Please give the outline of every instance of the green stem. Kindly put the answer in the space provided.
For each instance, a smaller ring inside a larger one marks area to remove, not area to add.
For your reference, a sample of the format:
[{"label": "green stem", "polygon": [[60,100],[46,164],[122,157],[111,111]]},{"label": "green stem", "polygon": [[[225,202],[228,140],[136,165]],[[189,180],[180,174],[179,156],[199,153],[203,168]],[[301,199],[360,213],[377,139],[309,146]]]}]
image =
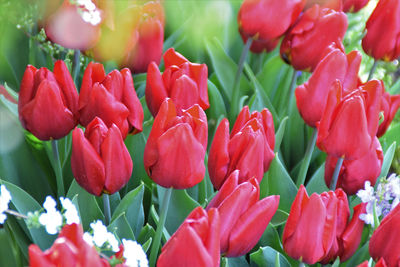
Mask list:
[{"label": "green stem", "polygon": [[6,211],[5,209],[5,213],[7,213],[14,216],[18,218],[27,219],[29,218],[27,216],[12,210],[7,209]]},{"label": "green stem", "polygon": [[330,190],[334,191],[336,188],[336,186],[338,178],[342,164],[345,158],[341,157],[337,160],[336,164],[332,178],[330,186]]},{"label": "green stem", "polygon": [[300,262],[299,265],[299,267],[305,267],[306,265],[302,262]]},{"label": "green stem", "polygon": [[57,140],[53,140],[55,139],[51,140],[52,149],[54,160],[53,168],[55,172],[56,176],[57,187],[58,197],[64,196],[64,186],[62,170],[60,159],[59,155],[58,148]]},{"label": "green stem", "polygon": [[233,85],[232,97],[231,108],[230,116],[230,120],[232,123],[235,121],[236,117],[239,112],[239,106],[240,86],[239,88],[240,82],[240,78],[243,71],[244,64],[246,60],[247,55],[253,40],[252,38],[248,38],[248,39],[242,51],[242,53],[239,62]]},{"label": "green stem", "polygon": [[110,202],[109,195],[107,194],[103,194],[103,203],[105,219],[105,224],[108,226],[111,220],[111,215]]},{"label": "green stem", "polygon": [[80,50],[76,49],[75,51],[74,49],[74,57],[72,69],[73,69],[73,79],[76,86],[78,87],[77,82],[78,75],[80,71]]},{"label": "green stem", "polygon": [[368,76],[368,81],[371,80],[374,73],[376,69],[378,62],[379,61],[375,59],[371,69]]},{"label": "green stem", "polygon": [[161,204],[161,208],[159,220],[157,225],[157,229],[155,234],[153,243],[150,255],[149,266],[153,267],[154,266],[155,266],[157,256],[159,249],[161,239],[162,231],[163,231],[167,213],[169,204],[173,188],[167,188],[165,192],[163,199],[163,201]]},{"label": "green stem", "polygon": [[285,117],[286,115],[290,115],[292,110],[292,103],[294,96],[293,98],[294,93],[297,83],[297,78],[301,73],[301,71],[298,71],[294,70],[291,80],[290,86],[289,88],[289,92],[288,105],[285,109],[285,111],[281,117]]},{"label": "green stem", "polygon": [[380,224],[379,219],[376,212],[376,204],[377,200],[375,200],[373,206],[373,211],[374,227],[373,226],[374,230],[378,228],[379,224]]},{"label": "green stem", "polygon": [[316,142],[317,136],[317,132],[318,132],[316,128],[314,128],[313,131],[312,136],[307,146],[306,152],[302,161],[299,174],[296,185],[298,186],[296,187],[300,187],[301,184],[304,184],[307,173],[309,166],[312,154],[313,153]]}]

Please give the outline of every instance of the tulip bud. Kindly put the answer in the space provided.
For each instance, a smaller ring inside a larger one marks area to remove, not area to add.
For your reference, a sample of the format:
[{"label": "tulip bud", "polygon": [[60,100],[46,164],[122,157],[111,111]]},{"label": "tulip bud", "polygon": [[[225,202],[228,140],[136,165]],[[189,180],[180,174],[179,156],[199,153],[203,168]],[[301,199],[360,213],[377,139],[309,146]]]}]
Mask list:
[{"label": "tulip bud", "polygon": [[141,104],[136,94],[133,83],[131,72],[126,68],[120,71],[115,70],[106,75],[102,64],[90,62],[85,70],[82,83],[79,99],[80,122],[83,126],[87,126],[96,116],[102,119],[105,124],[110,128],[113,123],[121,130],[121,134],[125,138],[128,133],[137,133],[142,131],[143,111]]},{"label": "tulip bud", "polygon": [[356,13],[357,12],[361,9],[368,4],[369,0],[343,0],[343,11],[346,12]]},{"label": "tulip bud", "polygon": [[273,50],[277,45],[281,37],[294,22],[300,14],[305,4],[305,0],[286,0],[282,1],[264,0],[244,0],[241,6],[238,15],[238,24],[240,33],[244,42],[246,42],[248,38],[253,38],[253,42],[250,48],[251,51],[255,53],[260,53],[265,50],[268,52]]},{"label": "tulip bud", "polygon": [[[366,23],[366,30],[367,32],[362,41],[362,45],[364,52],[377,60],[392,61],[396,59],[400,56],[400,2],[397,0],[387,0],[383,1],[379,1],[376,7]],[[381,31],[383,27],[385,30]]]},{"label": "tulip bud", "polygon": [[157,264],[158,267],[165,267],[169,266],[173,263],[174,266],[180,266],[203,267],[203,266],[218,267],[220,260],[219,250],[220,220],[218,212],[216,209],[211,209],[207,212],[200,207],[196,207],[188,216],[182,224],[162,248],[161,253],[158,259]]},{"label": "tulip bud", "polygon": [[166,187],[172,187],[176,189],[182,189],[192,187],[203,180],[205,173],[204,159],[207,145],[208,128],[206,115],[199,105],[195,105],[186,110],[182,110],[182,115],[178,116],[174,103],[171,99],[167,98],[163,103],[154,121],[153,126],[146,144],[144,152],[144,164],[146,171],[156,184]]},{"label": "tulip bud", "polygon": [[336,47],[340,47],[347,28],[347,16],[342,12],[338,12],[328,8],[323,8],[317,5],[315,5],[302,14],[294,25],[285,36],[284,40],[282,42],[280,50],[281,57],[289,64],[290,64],[297,70],[302,70],[313,71],[322,58],[326,55],[326,49],[333,42],[337,44]]},{"label": "tulip bud", "polygon": [[59,139],[65,136],[77,125],[78,119],[78,94],[70,74],[64,62],[60,60],[55,63],[53,73],[46,68],[41,68],[38,70],[29,64],[26,69],[21,83],[18,104],[19,118],[23,127],[41,140]]},{"label": "tulip bud", "polygon": [[229,123],[227,119],[223,119],[217,129],[210,149],[208,161],[208,167],[210,178],[215,188],[219,189],[230,174],[236,169],[240,170],[239,179],[239,183],[246,181],[255,176],[259,183],[263,177],[264,172],[268,170],[269,166],[275,155],[273,150],[275,145],[274,125],[272,116],[268,109],[264,109],[260,112],[255,111],[250,116],[249,109],[246,105],[238,116],[230,134],[229,133]]},{"label": "tulip bud", "polygon": [[86,190],[90,193],[99,196],[103,193],[112,194],[121,189],[129,180],[131,176],[133,164],[129,153],[123,141],[119,128],[114,123],[109,129],[100,118],[96,117],[87,127],[84,134],[81,128],[75,128],[72,134],[72,148],[71,163],[72,171],[77,182]]},{"label": "tulip bud", "polygon": [[169,48],[164,54],[165,70],[161,76],[161,74],[155,62],[153,62],[149,65],[148,70],[146,88],[146,102],[149,109],[153,116],[155,117],[162,103],[167,97],[172,99],[176,106],[178,113],[183,109],[187,109],[197,103],[205,111],[209,106],[207,86],[207,64],[198,64],[189,62],[185,57],[178,53],[173,48]]}]

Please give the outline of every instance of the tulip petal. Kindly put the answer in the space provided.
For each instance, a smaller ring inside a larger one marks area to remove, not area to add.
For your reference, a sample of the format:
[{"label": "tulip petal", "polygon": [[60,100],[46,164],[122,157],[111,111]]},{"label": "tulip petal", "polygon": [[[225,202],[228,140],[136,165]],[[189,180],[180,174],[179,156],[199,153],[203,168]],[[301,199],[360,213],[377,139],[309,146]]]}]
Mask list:
[{"label": "tulip petal", "polygon": [[106,76],[105,72],[104,67],[102,64],[98,63],[90,62],[86,68],[83,75],[81,87],[79,95],[79,109],[82,109],[90,100],[90,92],[93,86],[96,82],[100,83],[104,80]]},{"label": "tulip petal", "polygon": [[78,115],[78,99],[79,99],[77,90],[74,83],[70,73],[66,65],[63,60],[59,60],[55,63],[53,72],[59,86],[66,102],[65,105],[77,118]]},{"label": "tulip petal", "polygon": [[198,102],[199,96],[197,85],[191,78],[186,75],[183,75],[174,81],[170,95],[171,99],[173,99],[174,103],[175,103],[178,110],[187,109]]},{"label": "tulip petal", "polygon": [[234,170],[225,181],[222,186],[219,190],[218,192],[212,199],[208,205],[206,209],[214,208],[218,208],[221,204],[235,189],[238,185],[239,170]]},{"label": "tulip petal", "polygon": [[184,57],[184,56],[177,52],[176,52],[174,48],[169,48],[164,54],[163,58],[164,60],[165,67],[166,69],[172,66],[173,65],[179,66],[187,62],[189,61]]},{"label": "tulip petal", "polygon": [[141,132],[143,128],[143,121],[144,115],[142,106],[138,98],[135,90],[131,73],[129,69],[120,70],[124,80],[123,94],[122,99],[122,103],[127,107],[130,112],[129,117],[128,115],[128,120],[132,128],[130,130],[134,134]]},{"label": "tulip petal", "polygon": [[146,84],[145,96],[147,105],[153,117],[156,117],[162,103],[168,97],[167,92],[162,79],[161,74],[159,70],[157,65],[153,62],[149,64],[148,68]]}]

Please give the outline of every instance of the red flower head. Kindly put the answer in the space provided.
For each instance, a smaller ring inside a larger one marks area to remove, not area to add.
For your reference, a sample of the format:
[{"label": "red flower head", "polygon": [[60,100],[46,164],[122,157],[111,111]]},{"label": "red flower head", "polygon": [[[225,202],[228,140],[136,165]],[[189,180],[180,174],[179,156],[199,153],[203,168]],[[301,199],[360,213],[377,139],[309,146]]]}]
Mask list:
[{"label": "red flower head", "polygon": [[177,108],[178,114],[182,109],[186,109],[197,103],[205,111],[209,106],[207,87],[207,74],[208,72],[206,64],[198,64],[189,62],[185,57],[178,53],[173,48],[169,48],[164,55],[165,70],[161,76],[161,74],[156,63],[152,62],[148,68],[146,90],[145,92],[147,105],[151,113],[155,117],[162,103],[167,97],[173,100]]},{"label": "red flower head", "polygon": [[400,2],[397,0],[380,0],[375,9],[366,23],[366,29],[367,33],[362,40],[362,45],[364,52],[377,60],[392,61],[396,59],[400,56]]},{"label": "red flower head", "polygon": [[60,60],[55,63],[53,73],[46,68],[37,69],[30,65],[27,66],[21,83],[18,104],[19,118],[23,127],[41,140],[59,139],[67,135],[78,123],[78,94],[70,74],[64,62]]},{"label": "red flower head", "polygon": [[342,1],[344,0],[307,0],[306,3],[306,5],[304,9],[306,10],[310,8],[314,5],[316,4],[324,8],[329,8],[338,11],[342,11],[342,7],[343,5]]},{"label": "red flower head", "polygon": [[317,5],[315,5],[303,13],[286,35],[281,45],[280,52],[281,56],[287,63],[292,65],[296,70],[302,70],[313,71],[319,62],[326,54],[326,48],[334,42],[337,47],[342,47],[341,43],[347,28],[347,18],[344,12],[338,12],[328,8],[323,8]]},{"label": "red flower head", "polygon": [[112,194],[121,189],[129,180],[131,176],[133,164],[129,153],[123,141],[119,128],[114,123],[109,129],[100,118],[96,117],[86,128],[85,133],[79,128],[75,128],[72,134],[72,146],[71,165],[73,174],[78,184],[90,193],[99,196],[103,193]]},{"label": "red flower head", "polygon": [[106,75],[102,64],[90,62],[84,73],[79,99],[80,122],[83,126],[87,126],[96,116],[102,119],[105,124],[110,128],[113,123],[119,128],[124,139],[128,133],[137,133],[142,131],[143,111],[141,104],[136,94],[131,73],[127,68],[120,70],[122,71],[115,70]]},{"label": "red flower head", "polygon": [[205,173],[204,159],[207,146],[208,127],[206,115],[199,105],[195,105],[186,110],[183,110],[181,116],[178,115],[173,101],[168,98],[163,103],[154,121],[153,126],[146,144],[144,152],[144,166],[149,176],[158,184],[165,187],[172,187],[176,189],[182,189],[192,187],[203,180]]},{"label": "red flower head", "polygon": [[346,12],[350,12],[354,13],[358,12],[361,9],[368,4],[369,0],[343,0],[343,11]]},{"label": "red flower head", "polygon": [[255,53],[260,53],[266,50],[267,52],[273,50],[277,45],[281,37],[295,21],[300,14],[305,4],[305,0],[285,0],[281,1],[267,0],[244,0],[241,6],[238,15],[238,24],[240,33],[244,42],[246,42],[249,37],[254,39],[250,49]]},{"label": "red flower head", "polygon": [[393,119],[396,114],[396,113],[400,106],[400,95],[390,95],[389,93],[385,92],[384,91],[381,101],[381,112],[383,112],[383,117],[384,119],[379,126],[377,134],[378,137],[381,137],[385,133]]},{"label": "red flower head", "polygon": [[221,226],[221,238],[220,236],[221,252],[227,257],[238,257],[246,254],[254,247],[264,232],[270,221],[278,208],[280,195],[275,195],[259,200],[259,187],[257,179],[253,178],[238,185],[239,171],[235,170],[228,178],[217,194],[210,203],[206,209],[217,208],[220,215]]},{"label": "red flower head", "polygon": [[271,114],[268,109],[264,109],[260,112],[255,111],[250,115],[249,109],[246,105],[238,116],[230,134],[229,133],[229,123],[227,119],[223,119],[217,129],[210,149],[208,161],[208,167],[210,178],[215,188],[219,189],[230,174],[236,169],[240,170],[239,179],[239,183],[246,181],[255,176],[259,183],[274,157],[275,137],[273,119]]}]

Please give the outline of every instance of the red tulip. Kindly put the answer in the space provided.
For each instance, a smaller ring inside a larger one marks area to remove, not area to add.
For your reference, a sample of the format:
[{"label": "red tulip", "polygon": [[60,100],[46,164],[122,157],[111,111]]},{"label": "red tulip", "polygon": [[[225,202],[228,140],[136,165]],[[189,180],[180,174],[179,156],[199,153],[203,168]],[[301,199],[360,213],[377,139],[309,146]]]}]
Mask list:
[{"label": "red tulip", "polygon": [[250,50],[256,53],[260,53],[265,50],[270,51],[274,49],[283,35],[295,21],[300,14],[305,4],[305,0],[285,0],[281,1],[265,0],[244,0],[241,6],[238,15],[238,20],[239,30],[244,42],[246,42],[249,37],[254,38]]},{"label": "red tulip", "polygon": [[219,253],[220,249],[219,241],[220,229],[220,221],[218,211],[215,209],[211,209],[207,212],[200,207],[198,207],[192,211],[178,229],[171,237],[163,247],[157,262],[157,267],[165,267],[173,265],[178,266],[205,267],[203,266],[219,267],[220,257]]},{"label": "red tulip", "polygon": [[238,185],[239,171],[235,170],[228,178],[217,194],[210,203],[206,209],[217,208],[220,215],[221,226],[221,238],[220,236],[221,252],[227,257],[238,257],[246,254],[254,247],[264,232],[270,221],[278,208],[280,195],[275,195],[259,200],[259,185],[255,178]]},{"label": "red tulip", "polygon": [[385,261],[384,258],[380,258],[379,260],[375,265],[375,267],[387,267],[388,266]]},{"label": "red tulip", "polygon": [[369,267],[368,262],[369,261],[365,261],[360,264],[356,266],[358,267]]},{"label": "red tulip", "polygon": [[153,62],[149,65],[148,70],[146,88],[145,92],[147,105],[151,113],[155,117],[162,103],[167,97],[172,99],[177,107],[178,113],[183,109],[187,109],[197,103],[205,111],[209,106],[207,87],[207,64],[198,64],[189,62],[185,57],[178,53],[173,48],[169,48],[164,55],[165,70],[161,76],[157,64]]},{"label": "red tulip", "polygon": [[280,50],[281,57],[289,64],[291,64],[296,70],[305,70],[310,71],[314,70],[319,61],[326,55],[326,49],[333,42],[337,43],[337,47],[341,47],[341,43],[347,28],[347,18],[344,12],[338,12],[328,8],[323,8],[317,5],[315,5],[303,13],[294,25],[289,31],[282,42]]},{"label": "red tulip", "polygon": [[78,119],[78,94],[70,74],[64,62],[60,60],[55,63],[53,73],[46,68],[40,68],[38,71],[35,67],[28,65],[25,71],[20,88],[18,104],[19,118],[23,127],[41,140],[59,139],[65,136],[77,125]]},{"label": "red tulip", "polygon": [[366,155],[370,148],[377,132],[379,120],[380,103],[382,94],[382,83],[376,80],[372,80],[359,88],[343,96],[343,91],[340,82],[336,82],[329,93],[327,103],[322,117],[318,127],[317,146],[331,156],[342,157],[346,159],[358,159]]},{"label": "red tulip", "polygon": [[[383,153],[378,138],[375,137],[372,145],[369,151],[365,155],[358,159],[352,160],[344,160],[339,175],[336,188],[342,188],[347,194],[352,195],[356,194],[357,191],[364,188],[365,181],[370,181],[372,186],[374,186],[378,177],[380,174],[383,161]],[[325,165],[325,181],[328,187],[331,181],[338,157],[328,155]]]},{"label": "red tulip", "polygon": [[174,103],[171,99],[166,99],[161,106],[159,111],[154,121],[153,126],[146,144],[144,152],[144,166],[149,176],[158,184],[165,187],[172,187],[176,189],[182,189],[192,187],[203,180],[205,173],[204,159],[207,146],[208,129],[206,116],[203,110],[197,104],[182,112],[182,116],[178,116]]},{"label": "red tulip", "polygon": [[73,224],[69,225],[65,225],[61,231],[58,237],[54,242],[51,248],[42,253],[41,249],[36,245],[32,243],[29,247],[29,267],[41,267],[64,266],[80,266],[84,267],[101,266],[110,266],[108,262],[101,259],[95,248],[87,243],[83,240],[83,233],[82,226],[77,224]]},{"label": "red tulip", "polygon": [[396,113],[400,106],[400,95],[390,95],[389,93],[385,92],[384,92],[382,97],[381,100],[381,110],[383,114],[384,119],[379,126],[377,134],[378,137],[381,137],[385,133],[393,119],[396,114]]},{"label": "red tulip", "polygon": [[230,174],[236,169],[240,170],[239,179],[239,183],[246,181],[255,176],[259,183],[274,157],[274,152],[275,140],[273,119],[271,114],[268,109],[264,109],[260,112],[255,111],[250,116],[249,109],[246,105],[238,116],[230,134],[229,133],[229,123],[227,119],[223,119],[217,129],[210,149],[208,161],[208,167],[210,178],[215,188],[219,189]]},{"label": "red tulip", "polygon": [[369,252],[372,258],[376,261],[382,257],[388,267],[396,267],[400,265],[400,227],[399,229],[400,221],[400,205],[397,205],[381,222],[377,229],[375,230],[370,239],[369,246]]},{"label": "red tulip", "polygon": [[377,6],[366,23],[366,29],[367,33],[362,40],[362,46],[366,54],[369,55],[377,60],[392,61],[396,59],[400,56],[400,2],[397,0],[383,0],[378,2]]},{"label": "red tulip", "polygon": [[87,126],[96,116],[101,118],[109,128],[113,124],[120,128],[123,137],[125,138],[128,133],[137,133],[142,131],[143,109],[134,89],[133,80],[129,69],[115,70],[106,75],[102,64],[90,62],[84,73],[79,99],[80,122],[83,126]]},{"label": "red tulip", "polygon": [[99,196],[103,193],[112,194],[121,189],[129,180],[131,176],[133,164],[129,153],[123,141],[119,128],[114,123],[109,129],[100,118],[96,117],[87,127],[84,134],[81,128],[75,128],[72,134],[72,146],[71,165],[73,174],[78,184],[90,193]]},{"label": "red tulip", "polygon": [[338,11],[342,11],[342,7],[343,5],[342,0],[307,0],[306,4],[305,9],[309,9],[310,8],[314,5],[316,4],[324,8],[329,8]]},{"label": "red tulip", "polygon": [[343,0],[343,11],[346,12],[350,12],[354,13],[358,12],[361,9],[368,4],[369,0]]},{"label": "red tulip", "polygon": [[295,92],[297,105],[299,111],[302,117],[307,124],[312,127],[316,127],[316,123],[320,121],[326,104],[329,90],[332,85],[336,80],[340,80],[344,85],[344,87],[352,90],[357,87],[358,77],[358,72],[361,61],[361,54],[356,51],[352,51],[346,56],[343,52],[338,49],[334,49],[325,57],[318,64],[316,68],[307,82],[297,87]]}]

